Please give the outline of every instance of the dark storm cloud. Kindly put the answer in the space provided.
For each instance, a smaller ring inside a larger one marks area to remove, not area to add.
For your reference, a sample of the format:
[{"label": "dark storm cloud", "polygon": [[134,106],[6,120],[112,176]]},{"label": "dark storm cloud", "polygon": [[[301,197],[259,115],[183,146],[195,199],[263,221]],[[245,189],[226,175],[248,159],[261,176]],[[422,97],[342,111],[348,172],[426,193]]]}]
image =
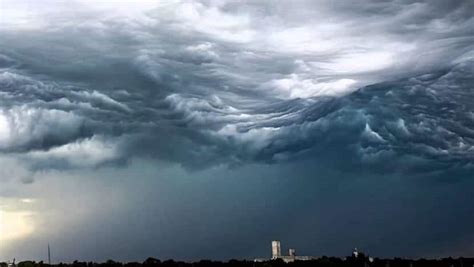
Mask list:
[{"label": "dark storm cloud", "polygon": [[[150,255],[188,259],[266,256],[266,242],[278,237],[310,254],[344,255],[348,246],[359,245],[378,255],[399,256],[442,255],[469,250],[473,212],[469,205],[474,157],[474,26],[472,1],[286,1],[277,2],[193,1],[115,1],[3,0],[0,6],[0,186],[1,210],[29,211],[37,229],[30,237],[12,241],[3,252],[26,251],[23,255],[38,256],[38,248],[51,238],[63,260],[112,258],[141,260]],[[38,199],[28,204],[21,202],[25,198]],[[19,189],[14,181],[29,183]]]},{"label": "dark storm cloud", "polygon": [[[100,163],[137,156],[149,156],[181,163],[186,166],[201,167],[216,164],[239,164],[256,161],[276,162],[304,155],[312,157],[316,154],[331,158],[331,152],[323,153],[328,146],[364,164],[377,164],[391,158],[414,159],[447,167],[454,163],[466,168],[472,160],[472,104],[459,102],[472,97],[469,68],[473,63],[463,55],[472,50],[472,17],[469,13],[471,2],[368,2],[353,9],[339,3],[300,1],[291,6],[267,6],[264,2],[244,5],[189,2],[166,5],[150,11],[147,16],[119,21],[114,16],[98,19],[84,10],[68,24],[59,16],[45,22],[48,29],[26,29],[20,34],[12,30],[23,25],[4,26],[1,82],[4,132],[1,149],[6,152],[20,152],[35,158],[48,158],[48,153],[64,156],[81,151],[96,152],[86,146],[100,146],[109,139],[110,154],[96,156]],[[382,78],[395,80],[405,76],[414,77],[367,87],[352,94],[357,87]],[[319,47],[317,41],[305,43],[320,34],[327,43]],[[366,41],[352,35],[358,31],[368,32]],[[326,26],[313,32],[308,26],[318,22]],[[396,56],[410,57],[419,52],[422,57],[397,60]],[[353,45],[341,45],[339,41],[363,41]],[[222,25],[209,24],[213,18],[223,20]],[[291,38],[301,38],[302,45],[293,44]],[[438,77],[438,70],[445,70],[445,76]],[[376,40],[383,40],[382,45],[374,46]],[[23,42],[25,33],[30,41]],[[318,21],[311,17],[321,15]]]}]

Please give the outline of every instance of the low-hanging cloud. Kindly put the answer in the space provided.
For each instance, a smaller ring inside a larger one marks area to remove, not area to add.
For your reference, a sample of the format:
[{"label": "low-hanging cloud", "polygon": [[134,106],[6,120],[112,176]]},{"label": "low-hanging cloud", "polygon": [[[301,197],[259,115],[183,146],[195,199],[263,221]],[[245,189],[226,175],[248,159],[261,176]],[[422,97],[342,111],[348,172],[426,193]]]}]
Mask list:
[{"label": "low-hanging cloud", "polygon": [[[28,6],[7,1],[5,5],[7,19],[2,21],[1,73],[0,82],[2,110],[0,114],[0,145],[3,153],[23,153],[34,161],[63,158],[54,164],[36,162],[33,166],[78,167],[96,166],[113,161],[125,162],[132,157],[153,157],[199,168],[217,164],[242,164],[254,162],[276,162],[304,157],[331,157],[331,152],[323,152],[329,147],[365,164],[381,164],[391,158],[415,157],[425,162],[447,167],[469,167],[472,160],[472,108],[470,103],[459,105],[465,99],[473,98],[470,86],[472,62],[467,55],[472,52],[472,16],[466,13],[472,3],[468,1],[455,1],[449,4],[402,1],[394,2],[367,2],[352,10],[344,5],[302,1],[287,7],[287,3],[274,7],[261,2],[236,5],[232,2],[165,2],[158,6],[148,5],[126,12],[127,2],[113,11],[107,5],[91,8],[86,1],[73,2],[70,6],[58,6],[68,12],[63,15],[44,5],[31,11]],[[411,169],[401,162],[392,164],[395,169]],[[98,147],[111,148],[100,155],[94,154]],[[88,158],[87,164],[79,164],[80,158]],[[75,13],[71,6],[83,7]],[[29,10],[28,20],[21,20]],[[72,15],[72,22],[64,21]]]}]

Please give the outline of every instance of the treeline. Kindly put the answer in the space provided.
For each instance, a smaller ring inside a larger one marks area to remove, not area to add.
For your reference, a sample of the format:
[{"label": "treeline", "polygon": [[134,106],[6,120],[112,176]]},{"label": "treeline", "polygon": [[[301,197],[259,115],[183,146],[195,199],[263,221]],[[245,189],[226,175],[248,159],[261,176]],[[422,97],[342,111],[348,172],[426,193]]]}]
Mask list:
[{"label": "treeline", "polygon": [[[203,260],[196,262],[188,262],[169,260],[161,261],[157,259],[150,258],[141,263],[135,262],[122,263],[111,260],[102,263],[73,261],[73,263],[62,263],[51,265],[51,266],[43,262],[27,261],[23,261],[17,264],[16,267],[314,267],[406,267],[469,267],[474,266],[474,258],[465,258],[423,259],[413,260],[397,258],[393,259],[370,259],[366,257],[350,257],[346,258],[326,257],[322,257],[315,260],[305,261],[298,261],[287,263],[280,259],[261,262],[248,261],[244,260],[232,260],[225,262],[217,261]],[[0,267],[9,267],[7,263],[0,263]]]}]

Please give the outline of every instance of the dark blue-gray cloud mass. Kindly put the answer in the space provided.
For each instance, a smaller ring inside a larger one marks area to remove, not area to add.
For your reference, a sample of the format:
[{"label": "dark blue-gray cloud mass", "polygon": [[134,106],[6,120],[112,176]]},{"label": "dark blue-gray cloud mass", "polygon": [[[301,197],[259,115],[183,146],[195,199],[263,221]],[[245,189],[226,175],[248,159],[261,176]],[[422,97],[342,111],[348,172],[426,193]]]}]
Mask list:
[{"label": "dark blue-gray cloud mass", "polygon": [[[37,213],[29,210],[41,228],[32,244],[40,244],[48,234],[62,247],[68,247],[67,241],[48,231],[48,223],[38,214],[43,212],[55,217],[62,231],[71,225],[80,229],[73,235],[81,244],[89,243],[80,237],[100,233],[103,238],[92,251],[87,245],[80,249],[63,249],[64,260],[74,259],[73,250],[79,251],[79,258],[103,259],[107,256],[134,259],[156,253],[163,257],[197,258],[201,255],[218,258],[233,257],[258,256],[268,240],[280,236],[308,250],[340,255],[345,247],[358,242],[378,254],[418,256],[459,252],[473,254],[468,224],[473,222],[469,198],[474,158],[474,7],[472,1],[362,1],[356,3],[327,1],[256,2],[196,1],[121,3],[49,0],[44,3],[5,0],[0,3],[0,161],[6,168],[0,172],[0,200],[6,203],[0,208],[11,212],[14,201],[38,197]],[[72,210],[72,206],[80,207],[73,213],[78,222],[59,219],[59,214]],[[16,188],[17,182],[30,184],[29,197]],[[212,255],[212,245],[197,248],[194,243],[225,244]],[[248,240],[229,244],[227,237],[238,238],[242,232]],[[194,234],[196,239],[181,252],[177,249]],[[132,226],[122,224],[131,213],[137,219]],[[445,231],[429,220],[438,220],[451,228]],[[109,245],[130,240],[132,248]],[[62,204],[59,191],[72,190]],[[103,194],[110,194],[110,199],[98,208]],[[243,221],[243,230],[232,226],[232,221]],[[442,193],[453,197],[448,202],[439,200]],[[409,241],[407,247],[397,242],[397,236]],[[293,212],[300,220],[280,216]],[[269,228],[247,221],[247,215]],[[221,215],[215,222],[211,219],[213,210]],[[29,245],[27,255],[34,255],[34,245]],[[152,234],[142,230],[161,226]],[[359,200],[362,204],[352,207],[345,205]],[[101,233],[100,223],[111,226]],[[305,239],[305,233],[322,241]],[[357,226],[359,233],[347,231]],[[91,176],[102,182],[90,182]],[[159,244],[161,252],[151,248]],[[367,214],[357,211],[367,207]]]},{"label": "dark blue-gray cloud mass", "polygon": [[426,165],[427,171],[433,168],[428,164],[441,168],[471,168],[473,152],[472,70],[474,64],[469,60],[436,72],[368,86],[341,97],[326,96],[306,98],[280,99],[268,96],[255,99],[233,93],[220,95],[177,92],[161,97],[150,97],[147,92],[119,89],[100,90],[50,81],[41,81],[11,72],[5,72],[1,75],[3,119],[8,128],[1,148],[6,152],[21,152],[34,157],[43,151],[47,153],[68,144],[88,140],[97,136],[114,140],[114,155],[104,158],[104,162],[139,156],[149,156],[180,163],[186,166],[201,168],[215,164],[242,164],[246,162],[274,162],[318,155],[322,160],[340,156],[341,152],[351,160],[377,168],[378,164],[385,165],[389,161],[394,170],[408,170]]}]

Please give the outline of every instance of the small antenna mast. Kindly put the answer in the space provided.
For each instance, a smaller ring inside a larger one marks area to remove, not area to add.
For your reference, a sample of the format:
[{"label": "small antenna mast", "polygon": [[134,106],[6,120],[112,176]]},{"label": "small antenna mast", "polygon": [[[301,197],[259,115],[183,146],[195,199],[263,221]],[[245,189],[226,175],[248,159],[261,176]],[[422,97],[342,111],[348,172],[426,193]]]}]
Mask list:
[{"label": "small antenna mast", "polygon": [[51,265],[51,261],[50,246],[48,242],[48,244],[48,264]]}]

